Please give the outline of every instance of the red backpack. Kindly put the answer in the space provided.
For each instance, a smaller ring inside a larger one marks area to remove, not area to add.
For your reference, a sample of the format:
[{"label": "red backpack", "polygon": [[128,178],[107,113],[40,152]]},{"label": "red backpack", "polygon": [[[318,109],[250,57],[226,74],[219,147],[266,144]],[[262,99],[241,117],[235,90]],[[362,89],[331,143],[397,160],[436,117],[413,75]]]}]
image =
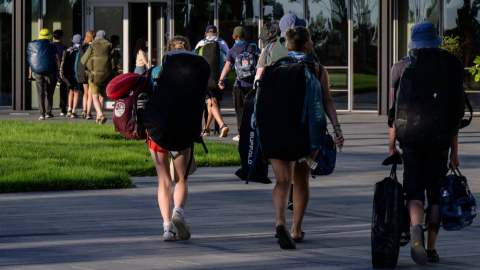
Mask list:
[{"label": "red backpack", "polygon": [[146,77],[133,73],[122,74],[113,79],[108,85],[106,90],[108,97],[109,97],[115,100],[113,117],[113,121],[116,131],[128,138],[138,140],[146,139],[146,132],[141,120],[143,116],[145,106],[138,106],[139,103],[147,104],[146,103],[152,92],[152,85],[150,79],[151,72],[147,72]]}]

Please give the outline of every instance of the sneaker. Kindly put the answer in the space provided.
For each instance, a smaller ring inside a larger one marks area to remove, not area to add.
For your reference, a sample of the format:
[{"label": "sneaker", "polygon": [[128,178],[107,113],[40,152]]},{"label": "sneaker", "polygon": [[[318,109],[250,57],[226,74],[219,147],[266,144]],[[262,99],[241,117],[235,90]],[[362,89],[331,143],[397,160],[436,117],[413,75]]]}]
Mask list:
[{"label": "sneaker", "polygon": [[436,251],[437,250],[427,250],[428,263],[429,262],[437,262],[439,261],[439,257]]},{"label": "sneaker", "polygon": [[45,120],[45,116],[43,115],[42,114],[39,118],[40,122],[42,120]]},{"label": "sneaker", "polygon": [[240,135],[236,135],[238,136],[233,137],[233,141],[239,141],[240,139]]},{"label": "sneaker", "polygon": [[424,245],[424,233],[423,229],[421,225],[417,225],[411,228],[411,256],[414,262],[420,265],[424,265],[426,264],[428,260],[427,256],[427,252]]},{"label": "sneaker", "polygon": [[287,207],[287,209],[293,211],[293,202],[289,201]]},{"label": "sneaker", "polygon": [[70,117],[73,118],[78,118],[78,114],[77,116],[76,112],[72,112]]},{"label": "sneaker", "polygon": [[83,111],[81,115],[82,118],[85,119],[86,119],[87,115],[86,111]]},{"label": "sneaker", "polygon": [[61,112],[60,115],[61,116],[65,116],[65,113]]},{"label": "sneaker", "polygon": [[86,115],[85,119],[88,120],[92,119],[93,118],[91,114],[87,114],[89,115]]},{"label": "sneaker", "polygon": [[191,236],[190,230],[188,226],[186,224],[184,218],[178,211],[174,211],[172,219],[173,224],[175,225],[178,230],[178,234],[180,239],[183,240],[188,240]]},{"label": "sneaker", "polygon": [[66,117],[71,117],[72,113],[71,109],[70,111],[69,109],[66,115]]},{"label": "sneaker", "polygon": [[204,129],[204,130],[202,134],[203,137],[208,136],[210,136],[210,130],[208,129]]},{"label": "sneaker", "polygon": [[46,118],[54,118],[54,115],[50,113],[51,114],[46,114]]},{"label": "sneaker", "polygon": [[224,123],[220,128],[220,136],[218,137],[227,137],[227,136],[229,129]]},{"label": "sneaker", "polygon": [[164,224],[164,231],[163,240],[166,241],[172,241],[179,240],[178,233],[177,229],[174,224],[170,222],[169,226]]}]

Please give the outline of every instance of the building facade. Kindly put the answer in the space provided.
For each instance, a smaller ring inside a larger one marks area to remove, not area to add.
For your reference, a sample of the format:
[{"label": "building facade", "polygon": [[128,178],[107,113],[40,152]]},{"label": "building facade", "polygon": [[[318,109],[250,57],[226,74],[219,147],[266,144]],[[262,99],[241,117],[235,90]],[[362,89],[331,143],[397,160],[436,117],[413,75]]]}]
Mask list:
[{"label": "building facade", "polygon": [[[408,54],[408,43],[410,39],[410,27],[417,22],[427,20],[433,22],[441,36],[459,36],[462,41],[463,61],[465,68],[465,87],[476,112],[480,112],[480,86],[468,73],[468,67],[473,66],[473,59],[480,54],[480,1],[476,0],[166,0],[162,1],[130,0],[0,0],[0,13],[2,37],[0,61],[0,106],[10,107],[14,110],[29,110],[37,107],[35,84],[25,81],[28,74],[28,65],[26,61],[26,47],[28,42],[36,38],[40,29],[47,28],[51,31],[62,29],[65,33],[64,44],[70,47],[72,35],[81,33],[83,37],[88,29],[105,30],[108,36],[120,35],[121,44],[118,49],[122,56],[121,65],[124,72],[132,72],[135,61],[134,49],[137,39],[143,39],[148,45],[148,61],[153,65],[157,65],[162,57],[168,40],[175,35],[186,36],[193,47],[203,36],[207,25],[214,24],[218,27],[220,35],[231,47],[234,43],[232,36],[234,27],[241,25],[247,30],[247,42],[257,43],[261,26],[266,22],[280,19],[285,13],[293,13],[306,20],[311,33],[315,51],[330,75],[332,95],[339,111],[386,113],[389,106],[390,68],[397,61]],[[58,104],[57,92],[54,104]]]}]

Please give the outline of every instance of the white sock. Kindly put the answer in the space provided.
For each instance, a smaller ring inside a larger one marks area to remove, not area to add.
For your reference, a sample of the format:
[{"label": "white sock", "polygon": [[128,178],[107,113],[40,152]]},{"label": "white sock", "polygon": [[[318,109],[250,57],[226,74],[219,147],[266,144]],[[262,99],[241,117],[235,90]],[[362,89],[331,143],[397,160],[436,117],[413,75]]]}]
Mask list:
[{"label": "white sock", "polygon": [[170,229],[173,225],[172,221],[165,221],[163,224],[163,226],[165,231],[165,228],[169,227]]},{"label": "white sock", "polygon": [[72,110],[72,114],[77,112],[76,111],[76,110]]},{"label": "white sock", "polygon": [[173,209],[173,213],[178,212],[183,218],[184,214],[184,209],[180,207],[176,207]]}]

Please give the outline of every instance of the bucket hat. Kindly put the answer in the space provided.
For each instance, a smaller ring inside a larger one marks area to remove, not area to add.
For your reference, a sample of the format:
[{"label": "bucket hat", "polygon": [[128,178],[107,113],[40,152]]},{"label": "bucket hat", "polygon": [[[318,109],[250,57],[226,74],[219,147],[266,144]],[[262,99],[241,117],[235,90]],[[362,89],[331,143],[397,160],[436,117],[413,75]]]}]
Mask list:
[{"label": "bucket hat", "polygon": [[77,44],[81,43],[82,42],[82,38],[80,34],[75,34],[77,35],[74,35],[72,39],[72,43]]},{"label": "bucket hat", "polygon": [[39,34],[38,39],[51,39],[52,37],[52,35],[49,30],[45,28],[46,29],[42,29]]},{"label": "bucket hat", "polygon": [[281,36],[284,37],[287,29],[293,26],[300,26],[298,16],[292,13],[287,13],[289,14],[286,14],[280,19],[279,26],[281,30]]},{"label": "bucket hat", "polygon": [[432,22],[424,21],[416,24],[412,26],[411,31],[411,40],[408,45],[409,49],[421,48],[426,47],[436,47],[442,44],[442,40],[437,34],[436,29]]},{"label": "bucket hat", "polygon": [[106,32],[104,30],[101,30],[97,31],[95,38],[95,40],[102,38],[107,39],[108,39],[106,35]]}]

